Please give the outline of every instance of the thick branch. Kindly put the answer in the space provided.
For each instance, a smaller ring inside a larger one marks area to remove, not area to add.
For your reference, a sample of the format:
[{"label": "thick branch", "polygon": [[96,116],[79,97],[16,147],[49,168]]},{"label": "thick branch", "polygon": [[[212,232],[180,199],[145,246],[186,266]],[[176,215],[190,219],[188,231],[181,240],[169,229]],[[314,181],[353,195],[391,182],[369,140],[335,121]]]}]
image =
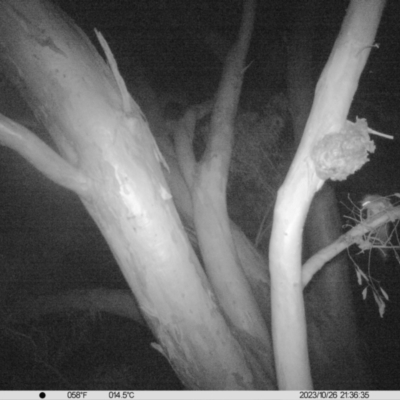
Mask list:
[{"label": "thick branch", "polygon": [[[233,136],[233,125],[242,84],[244,64],[253,26],[255,7],[255,1],[247,0],[244,4],[244,8],[238,41],[231,50],[226,60],[225,66],[211,120],[211,132],[205,153],[200,164],[196,182],[192,192],[194,206],[196,230],[199,238],[199,242],[206,268],[217,296],[222,306],[229,317],[237,328],[247,328],[253,325],[250,321],[255,308],[252,294],[243,273],[233,244],[226,204],[226,187]],[[242,306],[240,310],[234,305],[233,298],[241,302]],[[208,232],[213,232],[212,237]]]},{"label": "thick branch", "polygon": [[[247,319],[253,312],[252,295],[242,271],[233,245],[226,205],[226,187],[233,137],[234,121],[242,83],[244,64],[253,27],[255,7],[255,1],[247,0],[244,4],[243,17],[238,40],[229,53],[226,61],[211,120],[211,132],[203,158],[198,167],[198,172],[192,192],[195,214],[195,224],[204,261],[214,289],[219,300],[227,315],[238,328],[247,328],[252,325]],[[241,301],[242,306],[240,311],[234,306],[233,297]],[[213,232],[212,238],[208,232]]]},{"label": "thick branch", "polygon": [[0,2],[0,46],[5,50],[0,53],[0,58],[8,64],[9,70],[22,79],[31,103],[41,115],[63,157],[81,169],[91,180],[90,195],[80,197],[107,241],[140,307],[142,314],[178,375],[187,387],[215,389],[267,388],[267,380],[256,379],[244,352],[219,309],[205,275],[183,229],[164,178],[160,163],[162,159],[146,122],[139,110],[115,81],[115,68],[111,71],[82,32],[52,4],[43,0],[6,0]]},{"label": "thick branch", "polygon": [[[255,11],[255,1],[247,0],[244,4],[243,17],[238,40],[227,57],[211,120],[211,130],[206,150],[196,172],[192,192],[195,226],[205,267],[215,293],[224,312],[241,337],[241,343],[244,348],[250,344],[246,339],[249,335],[255,339],[251,345],[253,354],[258,354],[257,366],[252,368],[255,374],[263,371],[264,379],[269,381],[269,385],[273,385],[274,372],[271,366],[269,332],[245,275],[233,241],[226,203],[226,188],[234,131],[234,119],[236,114],[243,78],[244,64],[252,31]],[[257,350],[254,346],[255,341],[260,344]],[[260,353],[260,346],[264,351]]]},{"label": "thick branch", "polygon": [[253,29],[255,10],[255,0],[245,0],[243,14],[242,23],[240,28],[238,41],[234,45],[227,55],[221,80],[211,121],[211,134],[204,157],[203,163],[208,161],[215,153],[222,157],[222,163],[223,173],[226,177],[228,173],[231,153],[234,130],[234,121],[236,114],[243,80],[243,76],[245,69],[244,65]]},{"label": "thick branch", "polygon": [[84,196],[89,188],[88,180],[83,173],[66,161],[52,149],[33,133],[21,125],[0,114],[0,144],[8,147],[16,151],[42,173],[56,183],[79,194]]},{"label": "thick branch", "polygon": [[313,195],[322,186],[323,180],[318,177],[310,157],[313,147],[325,135],[341,131],[345,125],[347,114],[374,39],[385,1],[352,0],[343,23],[341,31],[318,83],[311,113],[301,142],[286,179],[279,191],[274,214],[274,222],[270,245],[270,257],[273,340],[278,379],[280,389],[311,389],[312,385],[309,366],[301,266],[302,232],[305,220]]}]

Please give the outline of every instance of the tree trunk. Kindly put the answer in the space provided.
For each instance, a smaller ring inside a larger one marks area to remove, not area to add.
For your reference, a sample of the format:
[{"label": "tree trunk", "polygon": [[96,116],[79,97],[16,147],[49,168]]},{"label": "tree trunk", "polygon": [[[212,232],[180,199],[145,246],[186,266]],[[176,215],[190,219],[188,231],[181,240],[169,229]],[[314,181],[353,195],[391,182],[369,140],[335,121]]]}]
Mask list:
[{"label": "tree trunk", "polygon": [[[360,342],[356,324],[349,275],[350,271],[347,257],[343,254],[336,257],[326,265],[304,292],[307,323],[308,344],[312,376],[315,388],[327,389],[365,389],[370,384],[360,349]],[[318,14],[323,12],[323,5],[313,0],[302,2],[293,2],[292,9],[293,23],[288,48],[288,59],[287,84],[295,141],[299,145],[312,105],[314,85],[312,74],[312,55],[313,33]],[[342,225],[334,191],[330,185],[325,184],[312,201],[304,227],[303,244],[303,262],[320,250],[328,246],[342,234]]]},{"label": "tree trunk", "polygon": [[184,384],[191,389],[266,389],[269,383],[260,371],[255,371],[250,356],[233,335],[217,305],[211,288],[184,231],[162,171],[163,159],[139,108],[128,93],[111,53],[103,38],[99,37],[108,59],[108,67],[103,61],[81,31],[62,13],[46,1],[9,0],[0,2],[0,42],[3,50],[2,58],[15,82],[24,81],[25,95],[47,128],[61,156],[24,128],[3,117],[0,126],[1,142],[17,151],[52,180],[76,192],[106,239],[138,303],[143,316],[160,345],[159,349],[167,358]]}]

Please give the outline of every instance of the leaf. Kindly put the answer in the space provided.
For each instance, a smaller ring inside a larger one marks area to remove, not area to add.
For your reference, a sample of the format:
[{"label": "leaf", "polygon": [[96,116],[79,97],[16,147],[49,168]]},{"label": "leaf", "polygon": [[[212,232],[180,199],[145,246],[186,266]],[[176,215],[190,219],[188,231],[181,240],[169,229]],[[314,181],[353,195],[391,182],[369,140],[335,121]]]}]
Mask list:
[{"label": "leaf", "polygon": [[379,313],[381,318],[383,318],[386,306],[386,305],[380,298],[381,302],[379,304]]},{"label": "leaf", "polygon": [[357,269],[356,272],[358,285],[361,285],[362,283],[362,279],[361,274],[359,269]]},{"label": "leaf", "polygon": [[380,316],[382,319],[385,311],[386,305],[384,301],[383,301],[379,295],[374,292],[373,293],[374,297],[376,302],[378,306]]},{"label": "leaf", "polygon": [[387,301],[389,301],[389,297],[386,291],[381,287],[380,288],[380,289],[382,293],[382,294]]},{"label": "leaf", "polygon": [[368,282],[369,280],[366,274],[359,268],[358,267],[356,271],[360,274],[360,276],[366,280]]}]

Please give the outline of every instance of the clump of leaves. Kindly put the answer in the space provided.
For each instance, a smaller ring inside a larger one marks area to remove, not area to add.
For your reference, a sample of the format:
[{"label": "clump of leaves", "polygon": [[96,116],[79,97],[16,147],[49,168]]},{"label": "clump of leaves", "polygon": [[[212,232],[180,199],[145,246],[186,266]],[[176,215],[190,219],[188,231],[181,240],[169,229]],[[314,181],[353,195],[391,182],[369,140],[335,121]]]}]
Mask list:
[{"label": "clump of leaves", "polygon": [[370,291],[378,307],[380,316],[383,317],[389,296],[382,287],[379,280],[373,277],[372,268],[372,257],[373,252],[377,252],[383,266],[392,252],[396,259],[400,265],[400,257],[398,252],[400,241],[397,233],[398,221],[397,213],[395,209],[399,202],[400,194],[395,194],[386,197],[374,195],[365,196],[359,207],[349,199],[352,205],[351,214],[348,218],[352,227],[359,224],[367,226],[373,218],[386,214],[390,216],[389,221],[384,224],[370,230],[361,237],[357,244],[360,250],[356,256],[368,252],[367,268],[363,268],[357,263],[355,258],[349,253],[350,258],[354,265],[359,286],[364,286],[362,292],[362,296],[365,301]]}]

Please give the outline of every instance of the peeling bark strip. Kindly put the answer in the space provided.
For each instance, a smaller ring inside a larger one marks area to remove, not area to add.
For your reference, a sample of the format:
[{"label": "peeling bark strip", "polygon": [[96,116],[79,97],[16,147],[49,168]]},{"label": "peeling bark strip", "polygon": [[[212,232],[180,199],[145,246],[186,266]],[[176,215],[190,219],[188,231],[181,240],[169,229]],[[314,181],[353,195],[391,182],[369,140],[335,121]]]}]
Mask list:
[{"label": "peeling bark strip", "polygon": [[[85,206],[106,239],[125,277],[137,300],[144,317],[160,344],[163,352],[185,385],[193,389],[271,389],[271,379],[265,371],[256,370],[259,363],[246,348],[253,339],[250,334],[240,345],[239,339],[235,338],[221,313],[207,279],[188,241],[169,193],[163,174],[158,149],[139,108],[120,83],[117,69],[107,66],[83,33],[67,16],[45,0],[5,0],[0,3],[0,35],[1,57],[14,81],[23,84],[26,98],[49,131],[62,157],[72,167],[67,170],[70,181],[85,179],[85,192],[77,190]],[[29,134],[9,124],[4,123],[0,131],[1,142],[10,146],[13,135],[19,134],[19,144],[13,147],[47,175],[51,175],[51,169],[63,162],[54,154],[49,156],[47,149],[36,146],[39,156],[29,155]]]}]

